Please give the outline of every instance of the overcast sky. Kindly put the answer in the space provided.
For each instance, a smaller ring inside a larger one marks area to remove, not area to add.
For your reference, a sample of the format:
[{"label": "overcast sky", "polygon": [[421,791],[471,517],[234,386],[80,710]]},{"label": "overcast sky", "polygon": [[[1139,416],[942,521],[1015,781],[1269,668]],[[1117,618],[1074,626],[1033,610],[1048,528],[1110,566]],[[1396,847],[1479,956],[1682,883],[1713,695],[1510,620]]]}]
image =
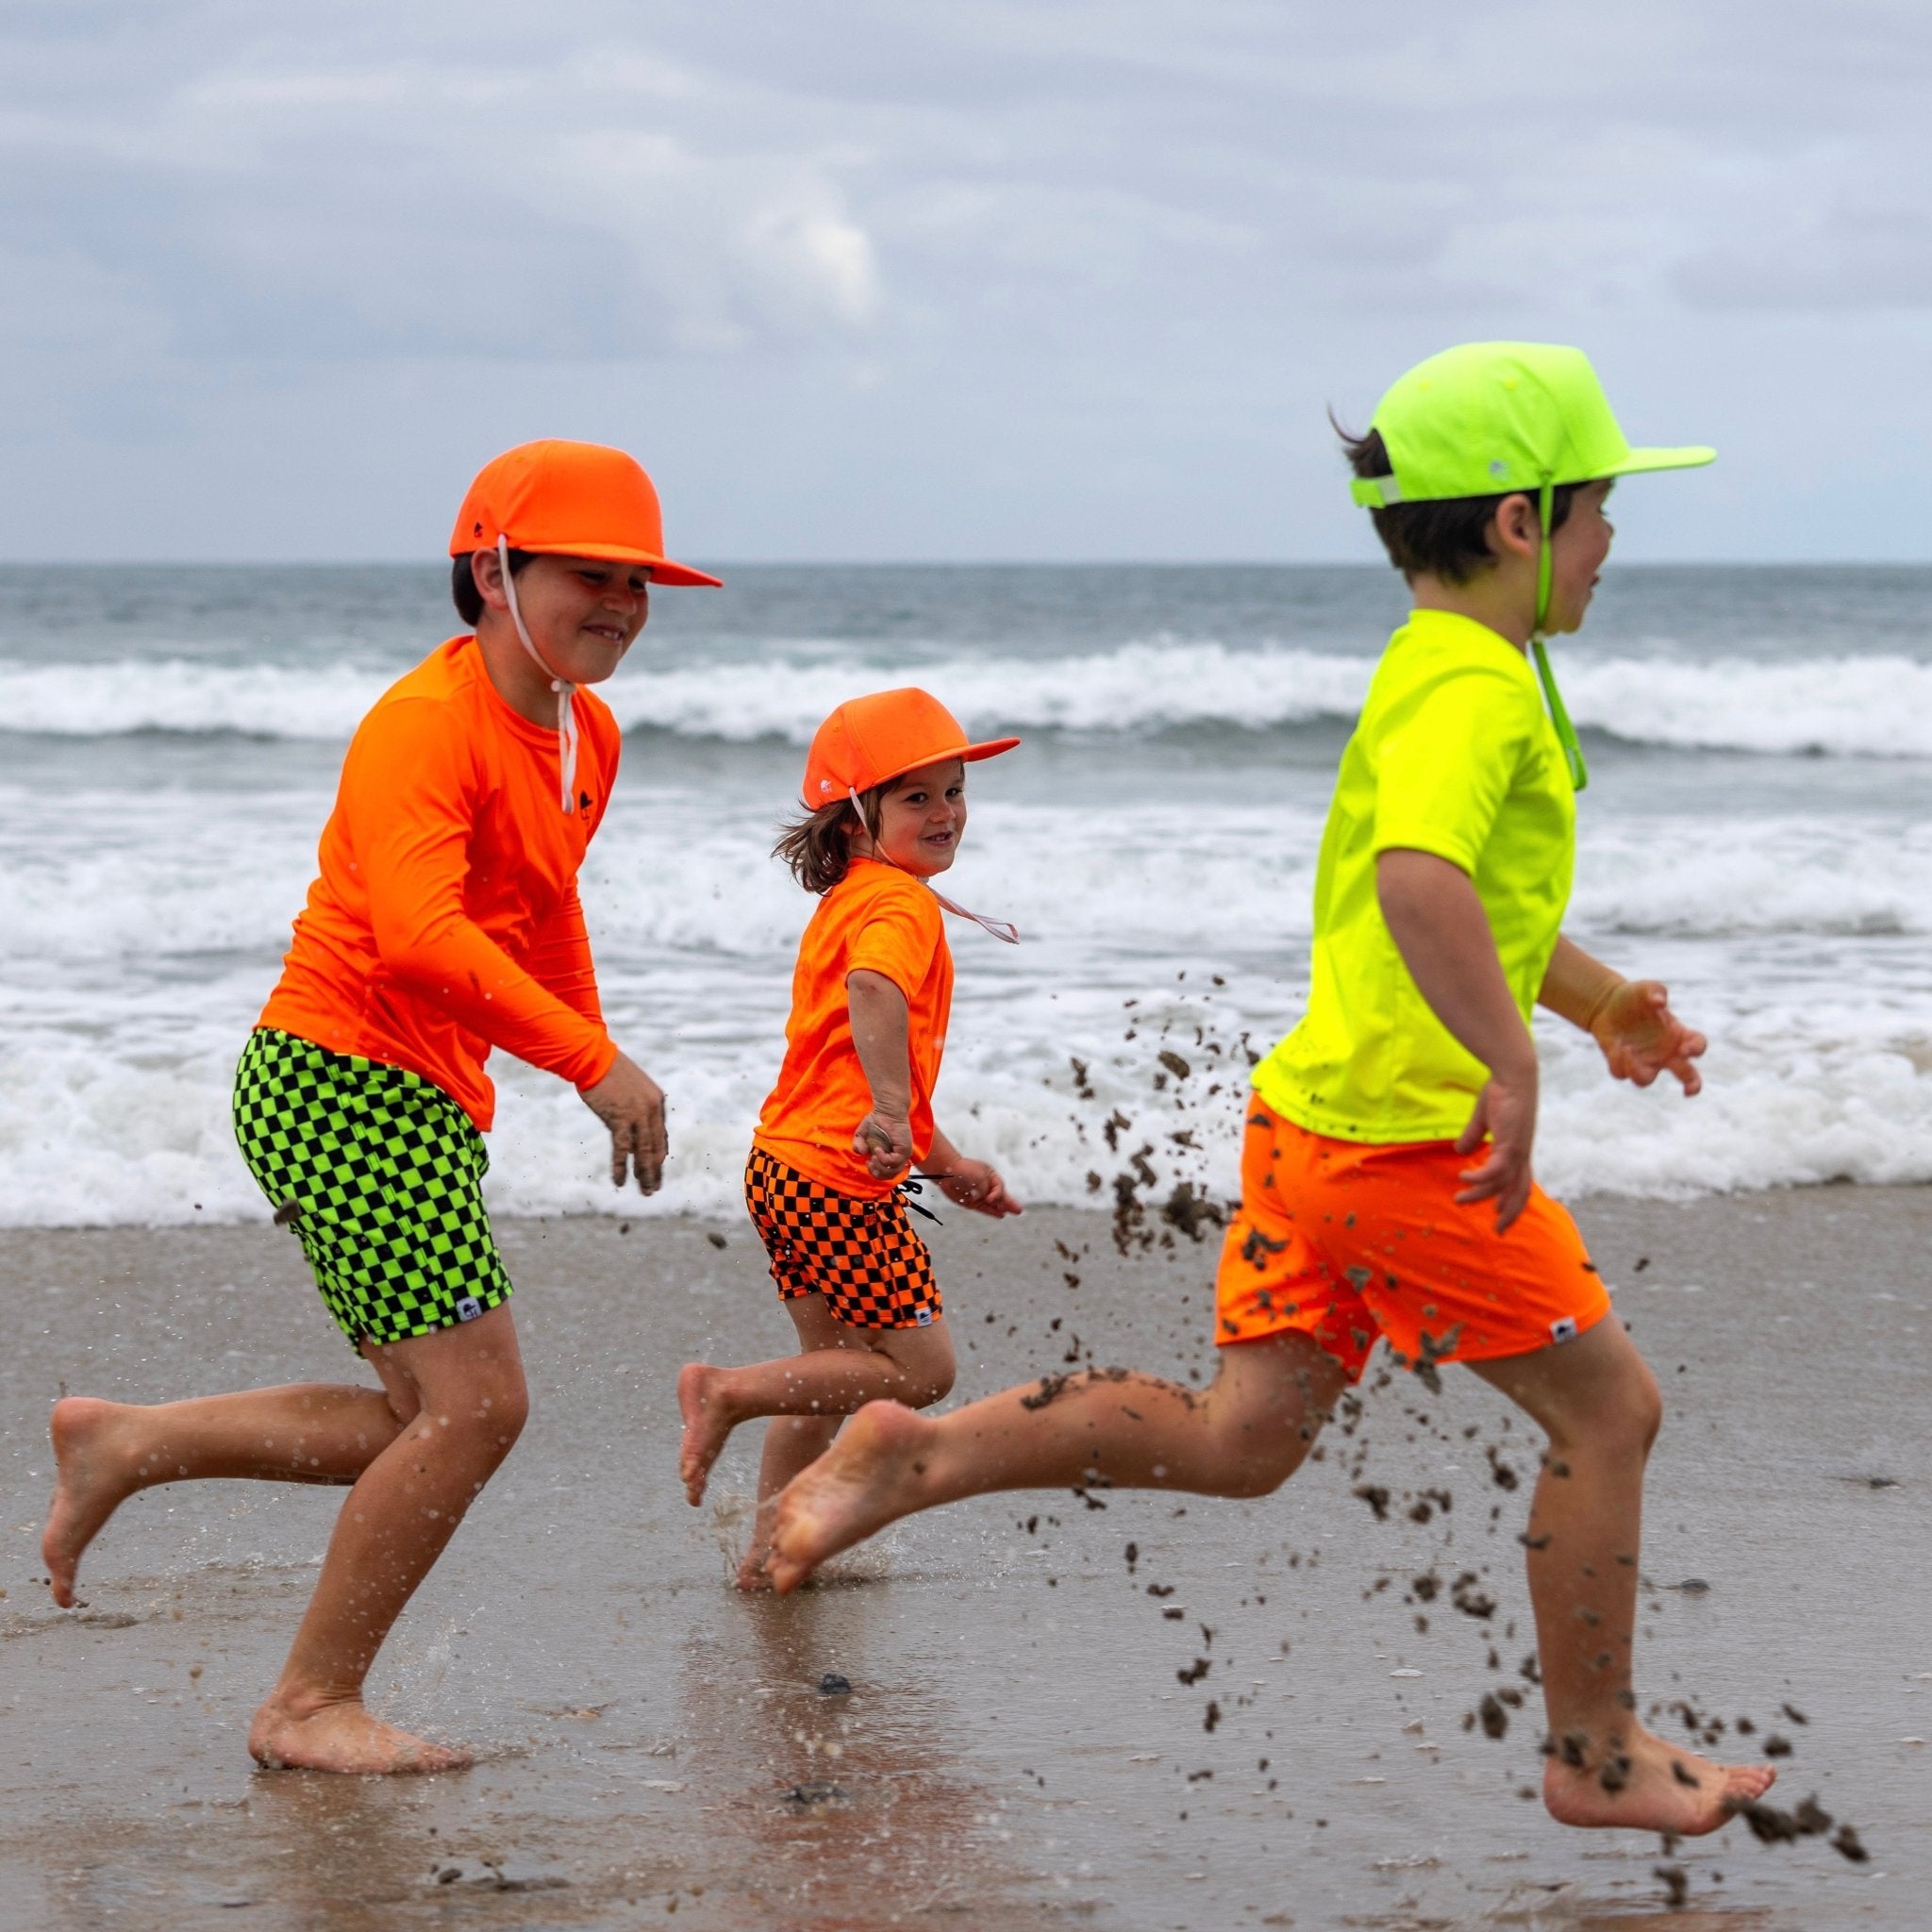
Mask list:
[{"label": "overcast sky", "polygon": [[1716,470],[1631,482],[1618,493],[1624,554],[1645,558],[1927,558],[1932,543],[1932,10],[1923,0],[0,0],[0,558],[390,558],[440,556],[468,475],[501,446],[543,434],[622,442],[658,476],[675,554],[714,559],[1368,558],[1323,411],[1360,424],[1399,370],[1450,341],[1497,335],[1579,341],[1593,355],[1632,440],[1717,443]]}]

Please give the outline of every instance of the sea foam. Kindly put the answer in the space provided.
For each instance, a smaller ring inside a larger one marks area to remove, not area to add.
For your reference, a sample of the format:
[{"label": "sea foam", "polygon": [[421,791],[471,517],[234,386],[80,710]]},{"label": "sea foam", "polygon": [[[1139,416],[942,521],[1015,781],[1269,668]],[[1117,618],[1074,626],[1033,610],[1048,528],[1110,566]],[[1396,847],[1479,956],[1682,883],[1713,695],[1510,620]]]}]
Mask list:
[{"label": "sea foam", "polygon": [[[1619,657],[1558,643],[1556,658],[1567,702],[1578,724],[1638,744],[1757,753],[1932,758],[1932,666],[1888,654],[1762,660],[1738,656],[1690,662],[1665,654]],[[1256,730],[1352,721],[1368,685],[1372,658],[1297,648],[1230,648],[1219,642],[1150,639],[1099,653],[1037,658],[965,652],[938,665],[913,667],[968,721],[1030,731],[1137,734],[1206,725]],[[0,664],[0,712],[12,731],[48,736],[230,733],[274,739],[342,741],[398,671],[358,665],[225,665],[178,658],[62,666]],[[801,746],[833,705],[885,679],[875,661],[831,653],[793,658],[780,643],[758,664],[629,665],[607,692],[624,726],[691,739],[744,741],[768,737]]]},{"label": "sea foam", "polygon": [[[1609,1083],[1591,1042],[1552,1020],[1540,1024],[1547,1067],[1540,1170],[1553,1188],[1662,1194],[1846,1178],[1932,1180],[1932,1032],[1917,942],[1932,920],[1932,832],[1859,817],[1834,826],[1796,814],[1733,820],[1717,850],[1696,816],[1624,814],[1587,831],[1572,930],[1614,964],[1667,980],[1680,1013],[1711,1036],[1705,1094],[1686,1103],[1666,1081],[1645,1094]],[[958,989],[939,1104],[954,1139],[998,1160],[1024,1199],[1091,1204],[1121,1164],[1100,1124],[1118,1107],[1164,1176],[1233,1191],[1246,1050],[1266,1050],[1297,1018],[1304,995],[1313,865],[1323,820],[1314,787],[1306,804],[1175,814],[1155,798],[1096,813],[1077,805],[981,807],[955,886],[961,899],[1020,922],[1019,949],[956,925]],[[152,794],[131,814],[125,793],[76,793],[0,874],[0,1224],[254,1219],[265,1212],[234,1150],[226,1111],[233,1064],[269,987],[307,881],[325,794],[252,800],[248,815],[212,813],[195,792]],[[609,1191],[597,1122],[563,1084],[503,1059],[491,1198],[506,1211],[736,1211],[741,1155],[781,1052],[792,951],[811,904],[766,857],[762,803],[647,790],[620,793],[583,883],[612,1031],[671,1093],[674,1158],[665,1193],[649,1206]],[[1195,1071],[1157,1091],[1159,1046],[1178,1048]],[[1074,1056],[1087,1064],[1093,1100],[1075,1092]]]}]

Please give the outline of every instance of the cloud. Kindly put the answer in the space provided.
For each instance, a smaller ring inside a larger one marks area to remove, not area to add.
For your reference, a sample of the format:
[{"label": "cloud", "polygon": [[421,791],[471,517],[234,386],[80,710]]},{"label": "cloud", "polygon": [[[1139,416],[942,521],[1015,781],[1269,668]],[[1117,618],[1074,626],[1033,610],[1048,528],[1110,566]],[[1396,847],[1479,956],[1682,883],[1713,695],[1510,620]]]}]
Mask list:
[{"label": "cloud", "polygon": [[[1913,323],[1932,296],[1932,14],[1920,0],[1624,0],[1613,9],[1507,0],[1344,8],[1313,0],[819,0],[728,8],[710,0],[65,0],[0,8],[0,453],[35,443],[7,508],[16,533],[87,527],[87,488],[123,448],[178,449],[182,473],[208,478],[210,524],[250,513],[233,486],[266,436],[341,441],[343,471],[429,475],[474,459],[473,441],[636,419],[686,441],[729,541],[765,552],[899,546],[1258,549],[1291,540],[1330,555],[1360,534],[1333,498],[1324,404],[1357,417],[1394,371],[1449,338],[1539,333],[1591,345],[1634,426],[1692,413],[1730,448],[1754,437],[1749,370],[1812,372],[1818,437],[1853,419],[1915,433]],[[1806,455],[1788,434],[1774,452],[1830,498],[1833,457]],[[971,513],[923,506],[916,484],[939,459]],[[65,436],[89,454],[57,488],[46,456]],[[1701,499],[1746,512],[1725,473]]]},{"label": "cloud", "polygon": [[[233,8],[134,7],[88,8],[90,62],[63,70],[54,37],[26,35],[0,148],[16,186],[4,234],[15,250],[86,256],[123,291],[139,291],[186,355],[347,358],[450,354],[591,359],[826,349],[963,301],[1062,336],[1077,331],[1092,302],[1132,291],[1173,315],[1263,304],[1430,311],[1473,301],[1921,302],[1925,272],[1903,256],[1926,216],[1924,195],[1884,208],[1808,197],[1837,141],[1898,182],[1929,177],[1919,91],[1932,75],[1932,23],[1904,4],[1746,9],[1732,0],[1631,0],[1615,13],[1501,0],[1451,12],[1401,4],[1367,22],[1344,8],[1241,0],[935,0],[913,14],[884,0],[801,0],[784,8],[625,8],[558,0],[541,38],[502,0],[451,14],[348,1],[290,32]],[[1810,226],[1767,225],[1761,189],[1777,180],[1816,211]]]},{"label": "cloud", "polygon": [[743,90],[629,51],[493,69],[459,61],[295,66],[258,55],[242,66],[218,66],[139,105],[107,101],[0,116],[0,148],[22,186],[8,223],[20,256],[88,256],[125,291],[140,291],[175,347],[190,357],[338,359],[420,355],[610,358],[694,353],[865,335],[882,302],[876,252],[842,185],[851,162],[816,138],[796,141]]}]

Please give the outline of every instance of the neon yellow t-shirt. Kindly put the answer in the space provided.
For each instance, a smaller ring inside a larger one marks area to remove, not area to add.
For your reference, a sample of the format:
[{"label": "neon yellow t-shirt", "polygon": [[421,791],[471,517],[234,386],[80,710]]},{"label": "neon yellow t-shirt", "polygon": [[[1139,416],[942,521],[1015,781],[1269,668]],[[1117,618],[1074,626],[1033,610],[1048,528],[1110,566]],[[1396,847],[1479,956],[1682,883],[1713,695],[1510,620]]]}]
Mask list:
[{"label": "neon yellow t-shirt", "polygon": [[1558,936],[1574,873],[1575,801],[1560,746],[1543,708],[1536,675],[1523,652],[1479,623],[1448,612],[1416,610],[1387,646],[1341,761],[1318,861],[1309,1003],[1301,1023],[1255,1070],[1253,1085],[1273,1109],[1316,1133],[1361,1142],[1396,1143],[1455,1138],[1466,1124],[1488,1072],[1441,1024],[1414,983],[1385,924],[1375,889],[1375,856],[1393,847],[1431,852],[1469,874],[1483,903],[1507,980],[1527,1022]]}]

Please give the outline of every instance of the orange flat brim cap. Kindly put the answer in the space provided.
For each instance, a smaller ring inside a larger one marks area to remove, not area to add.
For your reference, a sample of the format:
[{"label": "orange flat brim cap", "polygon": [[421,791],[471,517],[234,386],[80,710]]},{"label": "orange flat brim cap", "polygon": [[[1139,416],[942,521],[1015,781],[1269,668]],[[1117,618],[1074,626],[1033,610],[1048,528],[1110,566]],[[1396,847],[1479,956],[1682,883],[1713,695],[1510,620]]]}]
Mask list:
[{"label": "orange flat brim cap", "polygon": [[923,766],[956,758],[970,762],[995,757],[1017,746],[1022,741],[1014,737],[971,741],[957,718],[938,700],[919,688],[904,688],[846,701],[820,725],[808,752],[802,797],[813,810],[852,791],[865,791]]},{"label": "orange flat brim cap", "polygon": [[544,554],[576,556],[645,566],[653,581],[669,585],[719,587],[723,579],[670,558],[664,555],[659,499],[647,472],[625,452],[598,444],[552,440],[520,445],[488,463],[471,485],[453,528],[449,554],[456,556],[495,547],[500,537],[512,548]]}]

